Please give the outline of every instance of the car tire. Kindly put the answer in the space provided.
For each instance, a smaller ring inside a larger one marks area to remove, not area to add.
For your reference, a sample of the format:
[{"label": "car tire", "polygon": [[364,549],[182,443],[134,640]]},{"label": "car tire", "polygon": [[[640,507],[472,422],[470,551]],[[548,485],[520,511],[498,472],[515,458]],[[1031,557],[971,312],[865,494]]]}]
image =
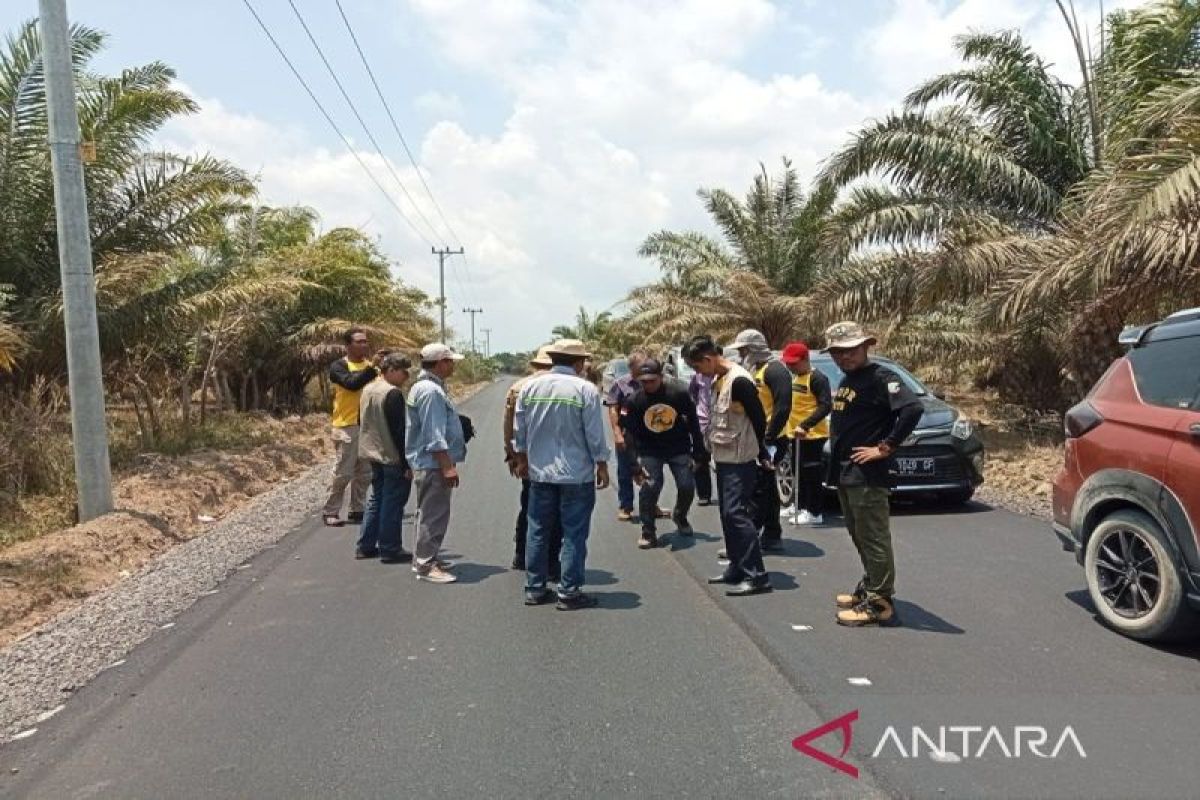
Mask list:
[{"label": "car tire", "polygon": [[[1084,567],[1089,594],[1100,617],[1111,628],[1131,638],[1144,641],[1169,641],[1196,635],[1198,618],[1186,602],[1183,580],[1165,532],[1148,514],[1130,509],[1122,509],[1104,518],[1090,534],[1085,548]],[[1139,578],[1136,586],[1121,577],[1120,566],[1141,565],[1144,578]],[[1129,606],[1135,599],[1144,606],[1147,596],[1153,601],[1145,612]],[[1157,574],[1158,594],[1147,594],[1156,581],[1147,577],[1151,573]]]}]

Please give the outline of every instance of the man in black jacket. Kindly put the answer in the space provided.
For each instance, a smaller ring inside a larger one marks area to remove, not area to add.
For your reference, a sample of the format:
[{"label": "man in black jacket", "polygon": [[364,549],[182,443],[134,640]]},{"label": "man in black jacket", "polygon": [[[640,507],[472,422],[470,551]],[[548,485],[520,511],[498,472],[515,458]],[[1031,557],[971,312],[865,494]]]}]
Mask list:
[{"label": "man in black jacket", "polygon": [[[730,346],[737,349],[744,368],[754,377],[761,404],[767,417],[767,426],[764,443],[775,466],[787,456],[786,426],[791,412],[792,388],[792,373],[772,352],[763,333],[753,329],[741,331]],[[761,548],[764,553],[778,553],[783,551],[780,513],[781,507],[774,469],[763,469],[759,474],[755,489],[754,520],[761,537]]]},{"label": "man in black jacket", "polygon": [[841,322],[826,330],[826,350],[845,374],[835,394],[831,419],[831,451],[829,483],[836,484],[846,525],[864,567],[864,577],[852,592],[836,596],[838,624],[856,627],[875,625],[891,626],[900,624],[893,602],[895,570],[889,513],[892,455],[917,426],[923,413],[923,407],[909,385],[895,372],[869,359],[869,347],[877,341],[855,322]]},{"label": "man in black jacket", "polygon": [[694,404],[685,386],[678,382],[664,380],[662,363],[653,359],[648,359],[639,365],[635,377],[641,387],[626,404],[626,413],[621,417],[627,444],[638,464],[633,478],[639,485],[639,514],[642,532],[637,546],[643,550],[658,546],[656,527],[658,501],[664,485],[665,471],[668,467],[675,481],[677,496],[672,518],[680,535],[691,536],[694,532],[687,519],[695,493],[693,462],[709,459]]}]

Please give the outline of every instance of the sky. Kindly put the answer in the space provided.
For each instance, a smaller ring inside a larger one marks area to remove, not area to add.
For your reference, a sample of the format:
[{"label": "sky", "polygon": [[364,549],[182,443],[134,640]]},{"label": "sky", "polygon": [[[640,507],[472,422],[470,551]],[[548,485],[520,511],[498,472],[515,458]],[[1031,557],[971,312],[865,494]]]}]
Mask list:
[{"label": "sky", "polygon": [[[224,157],[255,176],[265,205],[308,205],[321,215],[323,229],[354,226],[378,242],[399,278],[436,296],[439,270],[431,247],[465,247],[466,256],[446,259],[447,319],[461,342],[470,336],[466,308],[483,308],[476,325],[490,329],[492,352],[527,351],[546,340],[553,325],[572,321],[580,305],[594,312],[614,307],[633,286],[655,280],[657,267],[636,254],[645,236],[660,229],[712,231],[695,191],[718,186],[743,195],[761,165],[774,172],[787,156],[806,183],[857,127],[897,107],[905,93],[928,76],[957,67],[951,39],[970,30],[1020,29],[1064,81],[1078,80],[1072,44],[1053,0],[369,0],[340,0],[422,175],[412,166],[363,68],[334,0],[293,0],[378,144],[381,157],[329,76],[287,0],[249,0],[351,144],[349,151],[281,59],[242,0],[67,0],[71,20],[109,33],[108,47],[92,66],[105,74],[158,59],[176,68],[180,85],[200,103],[200,112],[170,121],[155,144],[177,152]],[[37,0],[1,0],[0,32],[36,16]],[[1100,18],[1099,0],[1075,0],[1081,19],[1094,32]],[[1107,0],[1104,9],[1139,5],[1141,0]],[[388,193],[373,184],[359,158]]]}]

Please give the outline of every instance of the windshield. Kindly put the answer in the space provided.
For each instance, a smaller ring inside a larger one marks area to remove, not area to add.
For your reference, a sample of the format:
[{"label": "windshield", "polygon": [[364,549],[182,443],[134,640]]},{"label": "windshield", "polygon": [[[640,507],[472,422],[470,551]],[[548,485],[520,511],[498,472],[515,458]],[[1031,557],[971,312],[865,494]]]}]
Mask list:
[{"label": "windshield", "polygon": [[[919,396],[929,395],[928,389],[913,375],[894,361],[882,358],[871,358],[877,362],[886,366],[897,374],[913,392]],[[845,375],[829,357],[814,356],[812,360],[813,366],[821,371],[829,379],[831,386],[836,390]]]}]

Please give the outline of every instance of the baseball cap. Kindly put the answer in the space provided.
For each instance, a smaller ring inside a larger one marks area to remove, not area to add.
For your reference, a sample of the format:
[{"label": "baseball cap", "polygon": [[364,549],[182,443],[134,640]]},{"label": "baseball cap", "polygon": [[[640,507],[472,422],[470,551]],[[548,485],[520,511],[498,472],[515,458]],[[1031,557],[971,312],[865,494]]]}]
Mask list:
[{"label": "baseball cap", "polygon": [[650,358],[645,361],[637,368],[637,376],[659,375],[663,375],[663,365],[656,359]]},{"label": "baseball cap", "polygon": [[785,364],[794,364],[809,358],[810,354],[808,346],[803,342],[792,342],[787,344],[782,352],[781,361]]},{"label": "baseball cap", "polygon": [[421,361],[424,363],[431,363],[449,360],[457,361],[462,360],[464,356],[455,352],[451,347],[441,343],[431,343],[422,348],[421,353]]}]

